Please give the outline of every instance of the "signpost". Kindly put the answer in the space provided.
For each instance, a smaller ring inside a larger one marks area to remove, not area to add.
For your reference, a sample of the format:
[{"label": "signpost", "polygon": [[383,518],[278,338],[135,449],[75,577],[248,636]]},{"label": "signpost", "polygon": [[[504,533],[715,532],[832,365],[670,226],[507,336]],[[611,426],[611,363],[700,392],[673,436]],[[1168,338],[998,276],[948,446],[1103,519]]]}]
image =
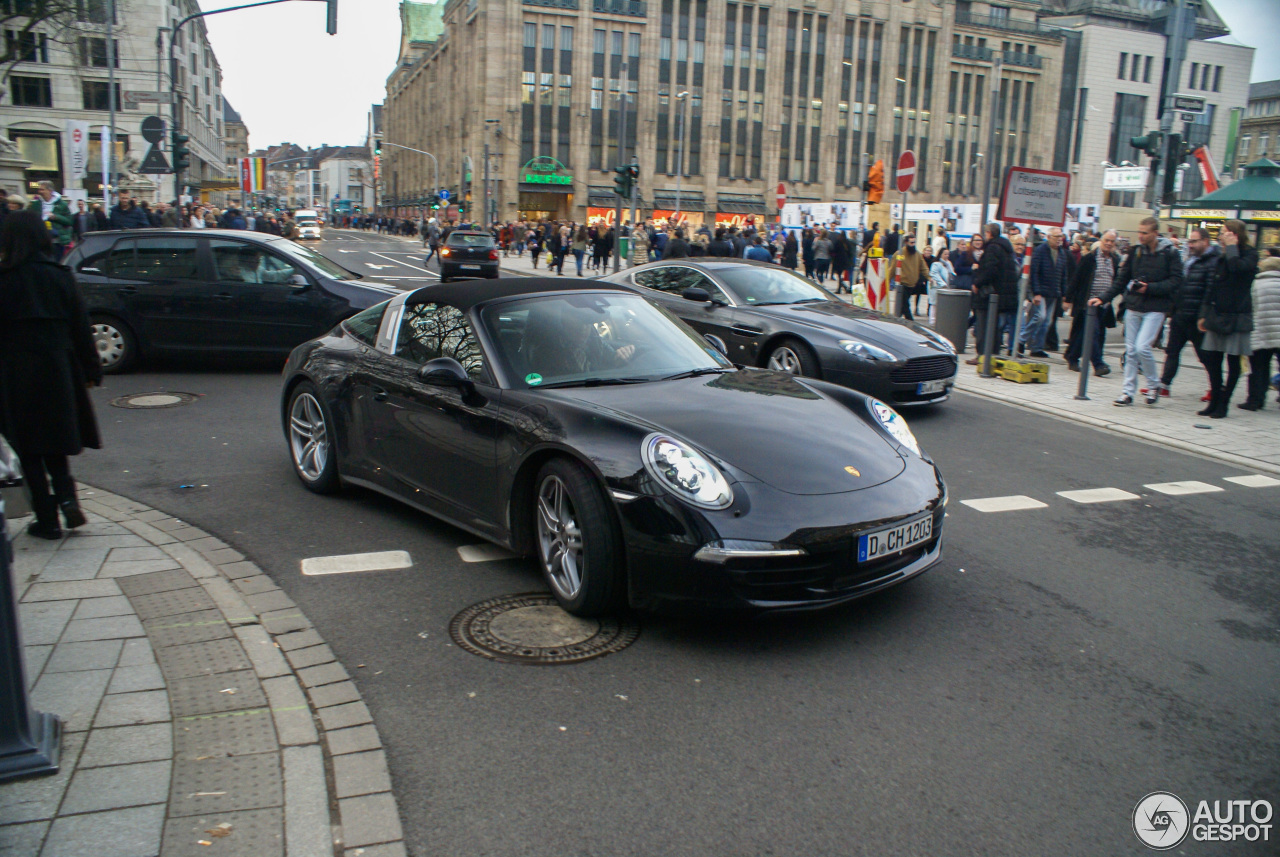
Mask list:
[{"label": "signpost", "polygon": [[1204,114],[1206,107],[1206,99],[1201,96],[1179,93],[1171,96],[1171,109],[1185,113]]},{"label": "signpost", "polygon": [[[902,212],[901,223],[904,235],[907,231],[906,217],[909,195],[916,173],[916,154],[911,150],[904,150],[898,159],[896,171],[896,187],[902,194]],[[906,299],[904,295],[905,289],[898,275],[900,264],[895,270],[895,278],[899,280],[898,286],[896,290],[899,307],[903,306]],[[899,309],[894,315],[902,315]]]},{"label": "signpost", "polygon": [[[1066,222],[1070,180],[1070,173],[1040,170],[1020,167],[1010,167],[1007,171],[996,220],[1000,221],[1062,227]],[[1014,353],[1021,335],[1023,316],[1023,303],[1029,278],[1030,257],[1033,247],[1029,235],[1022,264],[1018,306],[1013,339],[1010,345],[1010,356]]]},{"label": "signpost", "polygon": [[162,118],[158,116],[147,116],[141,124],[141,132],[144,139],[151,144],[138,171],[143,174],[168,174],[173,172],[162,150],[162,145],[165,135],[165,124]]},{"label": "signpost", "polygon": [[787,198],[787,194],[785,184],[780,181],[777,186],[776,195],[776,200],[779,217],[781,217],[781,213],[786,204]]}]

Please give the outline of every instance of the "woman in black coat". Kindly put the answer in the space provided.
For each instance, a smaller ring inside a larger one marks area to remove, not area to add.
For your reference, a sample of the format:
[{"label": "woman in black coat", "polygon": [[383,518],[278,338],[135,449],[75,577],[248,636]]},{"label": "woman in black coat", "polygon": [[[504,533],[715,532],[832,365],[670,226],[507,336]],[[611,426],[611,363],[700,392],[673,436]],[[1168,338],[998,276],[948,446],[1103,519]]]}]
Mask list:
[{"label": "woman in black coat", "polygon": [[[1209,405],[1197,415],[1218,419],[1227,417],[1230,400],[1241,375],[1240,357],[1251,354],[1252,310],[1252,284],[1258,270],[1259,258],[1258,251],[1249,244],[1247,229],[1241,220],[1226,220],[1219,237],[1223,247],[1217,266],[1206,288],[1199,312],[1198,327],[1205,335],[1198,353],[1207,372],[1211,387]],[[1225,385],[1221,369],[1225,356],[1228,372]]]},{"label": "woman in black coat", "polygon": [[788,230],[785,237],[781,256],[781,265],[793,271],[797,269],[798,261],[799,246],[793,230]]},{"label": "woman in black coat", "polygon": [[78,504],[67,458],[85,449],[102,447],[87,388],[101,383],[102,372],[82,298],[69,270],[53,260],[49,233],[37,212],[12,212],[0,230],[0,430],[18,454],[31,494],[36,520],[27,530],[32,535],[53,540],[63,535],[58,516],[59,507],[69,529],[86,522]]}]

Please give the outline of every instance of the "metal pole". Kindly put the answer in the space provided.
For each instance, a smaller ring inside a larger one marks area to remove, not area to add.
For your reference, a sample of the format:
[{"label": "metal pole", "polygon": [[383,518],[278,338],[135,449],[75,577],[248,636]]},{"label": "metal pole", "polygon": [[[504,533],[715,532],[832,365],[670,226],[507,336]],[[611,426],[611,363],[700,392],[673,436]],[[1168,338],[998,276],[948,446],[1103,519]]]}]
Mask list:
[{"label": "metal pole", "polygon": [[[619,122],[619,132],[617,148],[617,163],[620,167],[625,164],[628,104],[629,100],[629,63],[624,59],[621,64],[620,73]],[[613,273],[620,272],[621,226],[623,199],[619,194],[616,199],[615,208],[613,260]]]},{"label": "metal pole", "polygon": [[[109,165],[111,177],[104,177],[106,186],[113,186],[116,172],[115,157],[115,130],[117,106],[116,99],[116,86],[115,67],[117,60],[117,53],[114,43],[114,23],[116,12],[115,0],[110,0],[108,6],[107,37],[108,64],[110,147]],[[109,216],[111,205],[104,186],[104,206]]]},{"label": "metal pole", "polygon": [[994,52],[988,104],[989,117],[988,126],[988,148],[984,158],[985,164],[984,188],[982,201],[983,211],[981,230],[990,220],[989,213],[993,175],[994,155],[996,143],[996,121],[999,107],[998,103],[1002,65],[1002,52]]},{"label": "metal pole", "polygon": [[492,224],[491,196],[490,178],[489,145],[487,141],[484,144],[484,179],[485,213],[484,223],[487,225]]},{"label": "metal pole", "polygon": [[1164,200],[1164,177],[1167,171],[1173,167],[1170,160],[1178,154],[1171,150],[1170,139],[1173,123],[1172,95],[1177,92],[1181,78],[1181,66],[1185,55],[1187,41],[1194,36],[1194,15],[1186,4],[1186,0],[1173,0],[1166,23],[1166,53],[1169,71],[1165,78],[1166,89],[1161,92],[1160,111],[1160,128],[1163,133],[1162,144],[1162,156],[1156,166],[1154,188],[1152,195],[1154,215],[1158,217]]},{"label": "metal pole", "polygon": [[677,176],[676,201],[675,219],[678,228],[680,220],[683,165],[685,115],[685,108],[688,98],[688,92],[684,91],[676,97],[680,102],[680,110],[677,117],[679,125],[678,136],[678,148],[676,168]]},{"label": "metal pole", "polygon": [[994,293],[989,295],[980,375],[986,378],[993,378],[994,356],[996,349],[996,337],[998,306],[998,294]]},{"label": "metal pole", "polygon": [[1099,306],[1088,306],[1084,325],[1080,363],[1080,377],[1077,392],[1074,398],[1078,400],[1088,400],[1087,387],[1094,354],[1094,343],[1098,321]]}]

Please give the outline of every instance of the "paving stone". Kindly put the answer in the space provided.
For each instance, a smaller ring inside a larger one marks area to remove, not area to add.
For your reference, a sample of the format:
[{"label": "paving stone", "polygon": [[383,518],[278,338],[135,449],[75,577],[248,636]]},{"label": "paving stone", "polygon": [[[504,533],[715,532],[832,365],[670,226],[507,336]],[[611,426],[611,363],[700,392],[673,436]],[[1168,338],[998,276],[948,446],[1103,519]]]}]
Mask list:
[{"label": "paving stone", "polygon": [[70,536],[64,539],[60,546],[60,550],[66,550],[70,551],[106,549],[118,547],[147,547],[148,543],[136,535],[128,534],[126,535],[89,536]]},{"label": "paving stone", "polygon": [[45,666],[46,673],[55,673],[114,668],[118,661],[124,641],[116,639],[91,642],[66,642],[58,644]]},{"label": "paving stone", "polygon": [[209,533],[193,527],[187,527],[170,530],[168,534],[180,542],[187,542],[197,540],[208,537]]},{"label": "paving stone", "polygon": [[256,625],[258,621],[257,614],[245,601],[228,580],[220,576],[201,579],[201,584],[230,624],[234,626]]},{"label": "paving stone", "polygon": [[164,545],[179,541],[165,531],[155,528],[148,523],[135,520],[126,519],[121,521],[121,525],[153,545]]},{"label": "paving stone", "polygon": [[31,585],[23,596],[23,603],[104,597],[120,594],[121,590],[114,580],[83,580],[45,583],[38,582]]},{"label": "paving stone", "polygon": [[246,656],[238,640],[233,636],[179,646],[172,646],[159,649],[156,654],[161,669],[169,680],[247,670],[252,669],[252,664]]},{"label": "paving stone", "polygon": [[319,709],[360,701],[360,694],[353,682],[346,681],[319,687],[314,687],[309,689],[312,704]]},{"label": "paving stone", "polygon": [[[53,819],[76,767],[76,762],[85,739],[85,732],[63,733],[58,773],[52,775],[25,779],[7,783],[0,790],[0,825],[5,825],[42,820]],[[0,843],[4,840],[6,828],[0,828]],[[25,853],[17,852],[23,857],[32,852]]]},{"label": "paving stone", "polygon": [[99,618],[111,616],[126,615],[133,613],[133,609],[127,597],[120,595],[101,598],[85,599],[79,602],[79,606],[72,617],[78,619]]},{"label": "paving stone", "polygon": [[264,707],[268,704],[256,674],[251,671],[234,672],[177,679],[169,683],[168,690],[174,715],[178,717]]},{"label": "paving stone", "polygon": [[165,816],[165,804],[62,817],[55,820],[51,827],[41,857],[154,857],[159,851]]},{"label": "paving stone", "polygon": [[264,574],[258,574],[234,580],[235,587],[244,595],[254,595],[275,590],[279,588],[271,578]]},{"label": "paving stone", "polygon": [[99,729],[92,730],[78,764],[79,769],[154,761],[166,761],[173,758],[173,730],[169,723],[150,724]]},{"label": "paving stone", "polygon": [[57,556],[56,552],[40,551],[42,552],[14,550],[12,571],[19,593],[29,580],[39,574],[50,561]]},{"label": "paving stone", "polygon": [[88,536],[121,535],[126,535],[130,533],[118,523],[106,521],[91,522],[74,529],[68,533],[68,539],[78,539]]},{"label": "paving stone", "polygon": [[208,536],[203,538],[190,541],[185,544],[189,547],[205,554],[210,551],[229,547],[226,543],[215,537]]},{"label": "paving stone", "polygon": [[140,619],[146,620],[213,609],[217,606],[202,588],[197,587],[147,594],[129,596]]},{"label": "paving stone", "polygon": [[297,649],[322,645],[324,641],[317,632],[312,629],[308,629],[303,631],[285,634],[277,636],[277,641],[283,650],[290,652]]},{"label": "paving stone", "polygon": [[165,681],[157,665],[151,664],[129,667],[117,667],[108,688],[108,693],[114,694],[148,690],[157,690],[166,688]]},{"label": "paving stone", "polygon": [[77,770],[72,779],[59,811],[60,815],[102,811],[164,802],[168,794],[172,760],[165,760]]},{"label": "paving stone", "polygon": [[268,678],[286,675],[292,671],[280,650],[262,627],[257,625],[251,625],[233,629],[253,665],[254,670],[260,678]]},{"label": "paving stone", "polygon": [[117,667],[129,667],[156,664],[154,653],[149,641],[143,638],[125,640],[120,659]]},{"label": "paving stone", "polygon": [[91,619],[73,620],[68,624],[62,638],[63,642],[73,642],[115,639],[130,637],[140,637],[146,635],[142,625],[135,616],[127,615]]},{"label": "paving stone", "polygon": [[160,546],[168,555],[182,564],[192,576],[199,578],[213,578],[219,575],[218,569],[201,554],[185,544],[175,543]]},{"label": "paving stone", "polygon": [[381,844],[372,846],[347,849],[344,853],[344,857],[407,857],[406,847],[402,840],[398,842]]},{"label": "paving stone", "polygon": [[326,732],[333,730],[370,723],[372,719],[366,705],[362,701],[320,709],[317,713]]},{"label": "paving stone", "polygon": [[302,613],[295,608],[260,614],[259,619],[264,628],[274,635],[278,635],[310,628],[312,624]]},{"label": "paving stone", "polygon": [[65,601],[25,603],[19,605],[19,619],[23,641],[29,645],[50,645],[58,642],[77,607],[78,601]]},{"label": "paving stone", "polygon": [[123,593],[131,597],[194,587],[198,585],[191,575],[183,570],[166,570],[147,574],[139,574],[118,582],[119,588]]},{"label": "paving stone", "polygon": [[168,517],[147,522],[152,526],[163,531],[169,532],[175,530],[188,528],[190,525],[180,519]]},{"label": "paving stone", "polygon": [[350,677],[344,667],[335,661],[330,663],[298,670],[298,676],[303,685],[309,688],[318,687],[344,681],[349,681]]},{"label": "paving stone", "polygon": [[88,514],[95,514],[113,521],[122,521],[127,520],[129,516],[111,507],[91,499],[81,498],[81,509]]},{"label": "paving stone", "polygon": [[38,821],[7,826],[0,830],[0,856],[5,857],[27,857],[38,854],[47,831],[50,825],[50,821]]},{"label": "paving stone", "polygon": [[144,624],[153,646],[159,648],[184,645],[232,636],[231,628],[219,610],[208,610],[151,620]]},{"label": "paving stone", "polygon": [[[171,819],[166,822],[161,853],[166,857],[284,857],[284,832],[283,813],[280,808],[264,809],[202,815]],[[232,835],[222,838],[212,838],[206,832],[222,822],[232,825]],[[332,848],[328,851],[312,853],[328,856]],[[201,840],[213,843],[207,846],[198,844]],[[312,857],[309,853],[298,857]]]},{"label": "paving stone", "polygon": [[24,665],[28,691],[33,686],[39,677],[49,656],[54,648],[52,645],[25,645],[24,650]]},{"label": "paving stone", "polygon": [[220,566],[221,570],[224,575],[231,579],[235,579],[263,574],[262,570],[254,563],[249,561],[240,561]]},{"label": "paving stone", "polygon": [[113,562],[156,560],[164,560],[169,558],[161,549],[152,546],[137,548],[116,548],[111,550],[108,555],[107,560]]},{"label": "paving stone", "polygon": [[[100,728],[170,721],[170,710],[168,694],[162,690],[113,694],[104,696],[94,721],[94,728]],[[87,675],[82,673],[69,675]]]},{"label": "paving stone", "polygon": [[333,849],[331,821],[325,770],[321,748],[315,745],[306,747],[286,747],[283,752],[286,845],[289,854],[310,855],[331,854]]},{"label": "paving stone", "polygon": [[154,521],[170,519],[172,517],[166,513],[156,510],[150,510],[145,512],[141,512],[134,515],[134,519],[140,521],[149,523]]},{"label": "paving stone", "polygon": [[176,760],[169,800],[169,813],[172,818],[278,806],[283,803],[283,787],[279,754],[272,753],[209,759],[199,761]]},{"label": "paving stone", "polygon": [[71,673],[44,673],[31,692],[31,705],[37,710],[56,714],[62,719],[64,732],[76,732],[88,729],[93,721],[110,679],[111,669]]},{"label": "paving stone", "polygon": [[273,611],[294,609],[298,606],[281,590],[277,589],[270,591],[246,596],[245,600],[256,613],[265,614]]},{"label": "paving stone", "polygon": [[58,551],[44,564],[39,573],[40,582],[50,582],[94,579],[109,555],[110,549],[104,548],[96,550],[72,551]]},{"label": "paving stone", "polygon": [[402,840],[403,834],[395,799],[390,793],[383,793],[339,800],[339,806],[344,844],[348,848]]},{"label": "paving stone", "polygon": [[350,728],[327,731],[325,735],[330,754],[334,756],[376,749],[380,749],[382,745],[376,726],[368,724]]},{"label": "paving stone", "polygon": [[219,550],[207,552],[205,554],[206,558],[211,562],[216,565],[228,564],[244,560],[244,555],[237,551],[231,548],[224,548]]},{"label": "paving stone", "polygon": [[274,722],[270,711],[265,708],[217,714],[180,718],[174,722],[175,759],[198,760],[271,752],[279,749]]},{"label": "paving stone", "polygon": [[170,559],[154,560],[115,562],[109,561],[103,564],[98,574],[98,578],[120,578],[155,572],[181,569],[181,565],[176,560]]},{"label": "paving stone", "polygon": [[301,669],[337,660],[328,644],[287,651],[286,656],[295,669]]},{"label": "paving stone", "polygon": [[318,735],[309,705],[297,680],[291,676],[263,680],[263,687],[268,697],[280,744],[287,746],[294,746],[318,743]]},{"label": "paving stone", "polygon": [[380,749],[376,751],[341,755],[333,759],[336,797],[341,798],[391,791],[391,783],[385,755]]}]

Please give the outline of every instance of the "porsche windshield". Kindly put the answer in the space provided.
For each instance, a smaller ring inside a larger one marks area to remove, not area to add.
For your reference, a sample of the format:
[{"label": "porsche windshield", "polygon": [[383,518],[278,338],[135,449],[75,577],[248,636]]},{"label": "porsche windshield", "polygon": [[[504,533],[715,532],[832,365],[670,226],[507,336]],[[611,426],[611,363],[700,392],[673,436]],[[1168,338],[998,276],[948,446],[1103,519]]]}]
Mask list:
[{"label": "porsche windshield", "polygon": [[714,269],[714,273],[731,288],[745,305],[765,305],[788,304],[834,300],[834,296],[800,276],[780,268],[741,264],[737,265],[724,265]]},{"label": "porsche windshield", "polygon": [[656,381],[678,375],[731,370],[731,363],[700,336],[670,314],[637,295],[618,293],[588,293],[524,298],[489,307],[483,313],[484,321],[499,352],[499,358],[519,387],[588,386]]}]

